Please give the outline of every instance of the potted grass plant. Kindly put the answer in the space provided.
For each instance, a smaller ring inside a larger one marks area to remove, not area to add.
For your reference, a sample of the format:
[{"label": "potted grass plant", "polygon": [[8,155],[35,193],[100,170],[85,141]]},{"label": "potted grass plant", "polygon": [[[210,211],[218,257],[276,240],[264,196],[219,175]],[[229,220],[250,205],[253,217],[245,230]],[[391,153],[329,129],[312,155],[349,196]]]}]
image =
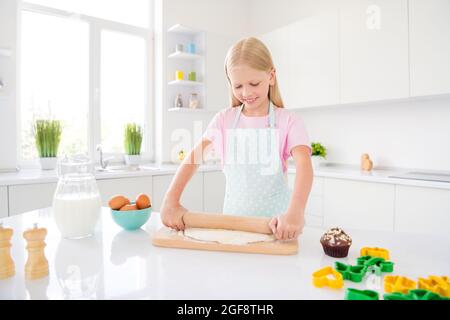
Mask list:
[{"label": "potted grass plant", "polygon": [[129,123],[125,125],[124,138],[125,160],[128,165],[139,165],[140,161],[140,155],[143,135],[142,128],[138,125],[134,123]]},{"label": "potted grass plant", "polygon": [[313,142],[311,143],[312,153],[312,157],[311,157],[314,170],[315,169],[317,169],[326,158],[327,152],[326,148],[320,143],[318,142]]},{"label": "potted grass plant", "polygon": [[36,146],[38,153],[40,161],[41,168],[44,170],[51,170],[56,168],[57,157],[61,136],[61,126],[60,121],[54,120],[36,120],[34,128],[35,140]]}]

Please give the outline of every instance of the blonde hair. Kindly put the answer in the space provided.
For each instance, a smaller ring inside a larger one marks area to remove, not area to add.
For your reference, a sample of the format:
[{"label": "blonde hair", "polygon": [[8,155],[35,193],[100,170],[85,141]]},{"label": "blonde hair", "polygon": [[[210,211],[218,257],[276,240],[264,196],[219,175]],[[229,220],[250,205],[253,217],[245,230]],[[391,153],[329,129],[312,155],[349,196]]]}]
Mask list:
[{"label": "blonde hair", "polygon": [[[232,87],[228,71],[231,68],[239,64],[244,64],[256,70],[270,72],[274,67],[273,61],[270,52],[263,42],[258,39],[253,37],[249,37],[241,40],[232,46],[228,52],[225,61],[225,71],[229,84],[230,100],[232,107],[240,106],[241,102],[235,97],[232,91]],[[268,97],[272,104],[280,108],[284,108],[284,104],[282,100],[276,76],[274,85],[269,87]]]}]

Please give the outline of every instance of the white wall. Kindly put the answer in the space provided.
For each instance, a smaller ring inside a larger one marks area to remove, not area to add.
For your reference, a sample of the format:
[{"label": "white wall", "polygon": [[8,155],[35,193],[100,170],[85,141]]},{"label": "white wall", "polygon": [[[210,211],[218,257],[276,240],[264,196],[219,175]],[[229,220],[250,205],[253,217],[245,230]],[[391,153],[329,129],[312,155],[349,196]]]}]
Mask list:
[{"label": "white wall", "polygon": [[[155,113],[156,147],[159,161],[170,161],[171,149],[177,142],[171,142],[171,133],[178,129],[185,129],[194,135],[194,120],[200,126],[194,139],[204,130],[216,111],[228,106],[227,84],[223,69],[223,63],[227,49],[237,40],[250,35],[258,36],[294,22],[318,11],[331,10],[340,2],[325,0],[280,0],[276,2],[269,0],[156,0],[155,16],[159,16],[155,29],[155,75]],[[389,166],[443,170],[450,170],[450,115],[450,98],[434,98],[414,101],[400,102],[369,103],[350,106],[322,107],[298,111],[304,119],[311,139],[323,142],[329,149],[329,161],[333,162],[358,164],[361,152],[369,152],[376,166]],[[207,82],[208,108],[214,111],[206,114],[169,113],[164,97],[167,80],[165,65],[168,52],[165,40],[167,28],[178,23],[206,31],[207,53]],[[9,58],[0,57],[0,76],[7,85],[0,92],[0,169],[16,167],[16,84],[17,20],[17,0],[0,0],[0,47],[12,48],[13,56]]]},{"label": "white wall", "polygon": [[251,14],[249,24],[249,32],[255,36],[267,33],[274,30],[294,23],[303,18],[316,14],[334,10],[338,8],[339,1],[333,0],[281,0],[277,1],[269,0],[248,0],[249,4],[251,7]]},{"label": "white wall", "polygon": [[[248,36],[249,24],[247,17],[250,2],[239,0],[157,0],[155,14],[162,14],[162,19],[156,27],[155,50],[156,62],[160,72],[155,84],[156,88],[156,106],[163,109],[156,114],[156,135],[161,142],[157,148],[157,152],[160,156],[156,161],[171,161],[171,150],[178,145],[179,141],[171,141],[171,134],[177,130],[187,130],[192,138],[185,141],[192,146],[202,133],[194,135],[194,121],[204,130],[213,116],[215,112],[227,107],[229,102],[228,89],[223,66],[226,53],[230,46],[243,37]],[[180,24],[206,32],[206,89],[207,103],[206,108],[213,111],[208,114],[199,114],[167,112],[166,110],[171,107],[164,98],[166,93],[165,85],[168,81],[165,66],[169,52],[167,46],[167,29],[176,24]]]},{"label": "white wall", "polygon": [[329,153],[328,161],[332,162],[359,165],[361,153],[369,153],[375,167],[381,166],[435,170],[450,170],[450,97],[445,98],[432,98],[400,102],[369,103],[350,106],[322,107],[302,110],[297,112],[302,116],[312,141],[319,141],[328,147]]},{"label": "white wall", "polygon": [[0,0],[0,48],[6,48],[11,50],[12,54],[10,57],[0,56],[0,78],[5,85],[0,91],[0,170],[5,169],[11,169],[16,167],[17,160],[16,137],[16,64],[17,40],[16,34],[17,32],[17,0]]},{"label": "white wall", "polygon": [[[302,116],[312,141],[321,141],[329,150],[328,160],[332,162],[358,165],[361,153],[369,153],[374,162],[374,167],[381,166],[437,170],[450,170],[450,100],[448,96],[422,99],[411,99],[401,102],[393,102],[361,103],[357,105],[344,105],[329,107],[320,107],[296,111]],[[337,10],[341,1],[327,0],[282,0],[275,2],[268,0],[251,0],[252,19],[250,23],[250,30],[255,36],[260,37],[272,31],[294,23],[308,16],[329,10]],[[283,96],[283,87],[280,92]]]},{"label": "white wall", "polygon": [[[155,33],[155,73],[157,77],[154,79],[155,99],[154,103],[155,117],[155,145],[158,161],[170,161],[170,151],[177,142],[172,142],[170,138],[173,131],[179,129],[186,129],[193,133],[193,121],[198,120],[201,128],[205,129],[215,112],[228,106],[227,85],[223,68],[223,64],[226,52],[233,43],[246,35],[248,28],[248,22],[245,18],[248,8],[248,3],[237,0],[217,0],[213,1],[203,0],[156,0],[154,13],[156,18]],[[197,29],[206,31],[206,63],[207,81],[206,85],[208,102],[206,108],[211,109],[212,113],[196,114],[182,114],[170,113],[166,111],[169,107],[164,99],[165,91],[165,86],[167,82],[165,64],[167,60],[168,51],[166,47],[166,32],[169,27],[178,23],[183,24]],[[0,76],[7,85],[0,93],[0,169],[17,167],[16,108],[17,103],[16,98],[17,89],[16,84],[16,58],[15,54],[17,47],[17,0],[1,0],[0,5],[0,47],[7,47],[13,50],[14,55],[8,59],[0,57]]]}]

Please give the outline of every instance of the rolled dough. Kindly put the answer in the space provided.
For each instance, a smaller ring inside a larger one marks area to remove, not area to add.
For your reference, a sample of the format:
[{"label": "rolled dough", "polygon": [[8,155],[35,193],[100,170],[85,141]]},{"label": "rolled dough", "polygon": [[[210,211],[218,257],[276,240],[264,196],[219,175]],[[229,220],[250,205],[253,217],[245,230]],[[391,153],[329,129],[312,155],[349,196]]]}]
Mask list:
[{"label": "rolled dough", "polygon": [[[275,237],[271,235],[250,232],[219,229],[197,228],[186,228],[184,232],[184,236],[197,240],[204,241],[213,242],[217,242],[223,244],[241,245],[245,245],[250,243],[263,242],[274,241]],[[179,234],[183,235],[181,230]]]}]

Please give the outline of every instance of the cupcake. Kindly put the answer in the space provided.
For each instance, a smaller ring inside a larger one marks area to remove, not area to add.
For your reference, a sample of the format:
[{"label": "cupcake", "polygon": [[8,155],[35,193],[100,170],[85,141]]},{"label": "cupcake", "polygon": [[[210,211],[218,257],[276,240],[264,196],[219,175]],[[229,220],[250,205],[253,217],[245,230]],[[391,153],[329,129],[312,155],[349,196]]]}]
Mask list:
[{"label": "cupcake", "polygon": [[320,241],[323,247],[325,254],[332,257],[338,258],[342,258],[347,256],[350,247],[352,243],[352,239],[340,228],[336,227],[330,229],[321,237]]}]

